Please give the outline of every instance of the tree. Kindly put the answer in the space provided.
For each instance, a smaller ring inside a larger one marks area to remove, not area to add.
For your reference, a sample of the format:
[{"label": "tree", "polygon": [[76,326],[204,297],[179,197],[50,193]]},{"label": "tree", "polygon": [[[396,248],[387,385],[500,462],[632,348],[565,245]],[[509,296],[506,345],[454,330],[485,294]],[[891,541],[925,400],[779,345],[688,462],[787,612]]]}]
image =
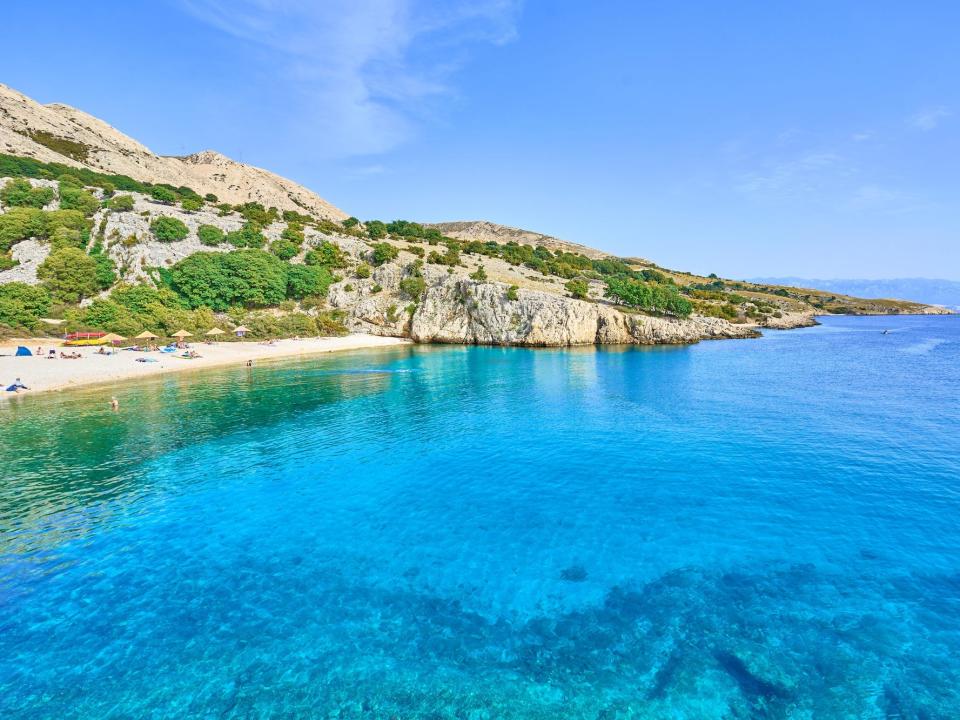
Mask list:
[{"label": "tree", "polygon": [[80,232],[75,229],[63,226],[59,226],[50,235],[50,241],[51,245],[54,249],[64,247],[71,247],[83,249],[85,243]]},{"label": "tree", "polygon": [[130,195],[119,195],[110,199],[107,204],[107,207],[112,210],[118,212],[128,212],[133,210],[134,206],[134,198]]},{"label": "tree", "polygon": [[5,252],[14,244],[31,237],[45,237],[47,233],[47,215],[42,211],[34,208],[22,207],[15,207],[0,215],[0,252]]},{"label": "tree", "polygon": [[565,288],[570,292],[572,297],[579,299],[584,299],[588,298],[589,286],[585,280],[579,279],[569,281],[565,284]]},{"label": "tree", "polygon": [[419,300],[426,290],[426,283],[422,276],[418,275],[406,278],[400,281],[399,286],[400,290],[408,297],[413,300]]},{"label": "tree", "polygon": [[170,268],[170,285],[191,308],[207,307],[216,311],[227,311],[231,306],[260,307],[277,305],[287,297],[288,265],[269,253],[256,249],[247,249],[226,253],[198,252],[180,261]]},{"label": "tree", "polygon": [[157,305],[170,308],[184,308],[183,304],[179,297],[172,290],[165,288],[157,289],[145,284],[135,285],[122,284],[117,286],[110,294],[110,299],[125,307],[134,313],[139,314],[147,313],[152,305]]},{"label": "tree", "polygon": [[55,300],[73,304],[93,295],[100,289],[97,277],[97,265],[95,260],[77,248],[66,247],[54,249],[37,269],[37,277],[44,281],[44,286]]},{"label": "tree", "polygon": [[224,232],[219,228],[215,226],[207,224],[203,224],[198,227],[197,232],[198,238],[201,243],[206,246],[219,246],[224,240]]},{"label": "tree", "polygon": [[33,187],[27,179],[18,178],[9,180],[0,192],[0,201],[6,208],[19,207],[26,207],[40,209],[52,201],[54,194],[53,188],[47,187]]},{"label": "tree", "polygon": [[343,227],[348,229],[356,226],[359,224],[359,220],[355,217],[351,216],[342,222]]},{"label": "tree", "polygon": [[368,236],[370,239],[377,240],[384,238],[388,235],[387,226],[382,221],[376,220],[370,220],[365,224]]},{"label": "tree", "polygon": [[163,186],[155,186],[150,189],[150,195],[152,199],[159,203],[171,205],[175,203],[177,199],[177,195],[173,190]]},{"label": "tree", "polygon": [[332,275],[326,267],[322,266],[290,265],[288,271],[287,296],[296,299],[312,296],[326,296],[329,286],[333,280]]},{"label": "tree", "polygon": [[0,325],[15,328],[21,327],[32,330],[36,328],[40,319],[49,311],[51,299],[47,290],[40,286],[33,286],[20,282],[0,284]]},{"label": "tree", "polygon": [[373,245],[372,261],[374,265],[381,265],[394,259],[398,256],[399,252],[398,248],[388,243],[382,242]]},{"label": "tree", "polygon": [[195,212],[201,209],[203,205],[203,203],[201,199],[194,197],[185,197],[181,202],[182,209],[187,212]]},{"label": "tree", "polygon": [[179,219],[167,216],[160,216],[153,221],[150,226],[150,230],[156,239],[161,242],[173,242],[185,239],[189,233],[188,227]]}]

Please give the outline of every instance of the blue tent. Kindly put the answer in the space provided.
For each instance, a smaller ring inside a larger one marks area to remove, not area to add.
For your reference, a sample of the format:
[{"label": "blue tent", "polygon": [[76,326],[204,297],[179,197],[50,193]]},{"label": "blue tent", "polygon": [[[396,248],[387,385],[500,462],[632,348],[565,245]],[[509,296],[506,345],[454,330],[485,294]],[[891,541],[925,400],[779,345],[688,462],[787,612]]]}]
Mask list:
[{"label": "blue tent", "polygon": [[24,346],[18,346],[16,353],[16,356],[32,356],[32,352],[28,348]]}]

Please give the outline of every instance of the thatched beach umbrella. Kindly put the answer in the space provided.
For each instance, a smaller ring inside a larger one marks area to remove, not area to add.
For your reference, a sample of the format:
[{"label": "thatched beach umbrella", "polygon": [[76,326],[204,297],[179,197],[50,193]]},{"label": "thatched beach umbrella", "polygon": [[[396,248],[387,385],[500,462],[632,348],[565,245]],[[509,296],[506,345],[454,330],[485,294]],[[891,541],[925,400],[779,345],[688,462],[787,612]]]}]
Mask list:
[{"label": "thatched beach umbrella", "polygon": [[109,333],[99,338],[103,342],[114,343],[119,342],[124,340],[125,338],[117,334],[113,333]]},{"label": "thatched beach umbrella", "polygon": [[145,331],[135,336],[135,339],[154,339],[158,338],[158,336],[149,331]]},{"label": "thatched beach umbrella", "polygon": [[244,337],[246,333],[250,331],[249,329],[242,325],[235,328],[233,332],[235,333],[237,337]]},{"label": "thatched beach umbrella", "polygon": [[173,337],[176,337],[181,339],[192,336],[192,333],[182,329],[172,334]]},{"label": "thatched beach umbrella", "polygon": [[224,334],[225,331],[216,327],[214,327],[206,332],[205,335],[210,336],[216,336]]}]

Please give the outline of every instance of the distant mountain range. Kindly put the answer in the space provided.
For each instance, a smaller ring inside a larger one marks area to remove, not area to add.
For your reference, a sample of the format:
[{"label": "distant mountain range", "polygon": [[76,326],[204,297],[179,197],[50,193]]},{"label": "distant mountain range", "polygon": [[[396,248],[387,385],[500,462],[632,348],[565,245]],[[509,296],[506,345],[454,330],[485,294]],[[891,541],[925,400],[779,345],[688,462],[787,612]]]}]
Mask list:
[{"label": "distant mountain range", "polygon": [[955,309],[960,309],[960,281],[919,278],[903,278],[872,280],[862,279],[807,279],[794,277],[751,278],[750,282],[781,285],[804,288],[815,288],[865,298],[878,298],[907,300],[937,305],[942,305]]}]

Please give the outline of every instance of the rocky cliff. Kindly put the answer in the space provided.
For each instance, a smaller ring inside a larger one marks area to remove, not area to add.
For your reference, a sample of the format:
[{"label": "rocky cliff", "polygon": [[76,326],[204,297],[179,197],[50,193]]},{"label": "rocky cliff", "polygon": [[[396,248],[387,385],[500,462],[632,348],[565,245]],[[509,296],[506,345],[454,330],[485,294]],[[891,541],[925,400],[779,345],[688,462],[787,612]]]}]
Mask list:
[{"label": "rocky cliff", "polygon": [[55,162],[75,167],[84,167],[109,174],[126,175],[139,181],[190,187],[201,195],[212,193],[222,201],[234,204],[254,202],[283,209],[303,211],[318,217],[341,221],[347,214],[303,186],[262,169],[243,164],[209,150],[183,157],[161,156],[101,120],[64,104],[42,104],[0,83],[0,153],[30,157],[46,162]]}]

